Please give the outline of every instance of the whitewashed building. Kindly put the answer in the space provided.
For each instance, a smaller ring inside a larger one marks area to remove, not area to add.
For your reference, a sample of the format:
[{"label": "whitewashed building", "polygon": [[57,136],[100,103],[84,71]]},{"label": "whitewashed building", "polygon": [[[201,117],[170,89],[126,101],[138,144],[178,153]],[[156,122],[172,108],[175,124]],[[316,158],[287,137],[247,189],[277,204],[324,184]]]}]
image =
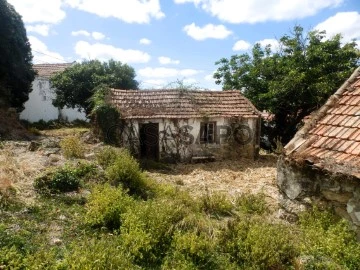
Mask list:
[{"label": "whitewashed building", "polygon": [[37,73],[35,79],[32,84],[32,92],[30,92],[28,101],[24,105],[25,109],[20,113],[20,119],[29,121],[30,122],[36,122],[40,120],[48,121],[60,119],[65,120],[70,122],[77,119],[86,120],[86,116],[84,112],[80,112],[76,109],[69,108],[65,107],[62,110],[56,107],[51,103],[55,97],[55,93],[53,88],[51,87],[50,78],[54,73],[60,72],[64,70],[68,67],[72,65],[71,63],[66,63],[64,64],[38,64],[33,66]]},{"label": "whitewashed building", "polygon": [[121,134],[121,143],[132,151],[137,157],[166,161],[193,161],[207,159],[213,160],[242,157],[256,158],[259,152],[260,124],[261,119],[259,111],[237,90],[229,91],[198,91],[176,90],[124,90],[112,89],[111,103],[117,107],[121,116],[121,121],[118,129]]}]

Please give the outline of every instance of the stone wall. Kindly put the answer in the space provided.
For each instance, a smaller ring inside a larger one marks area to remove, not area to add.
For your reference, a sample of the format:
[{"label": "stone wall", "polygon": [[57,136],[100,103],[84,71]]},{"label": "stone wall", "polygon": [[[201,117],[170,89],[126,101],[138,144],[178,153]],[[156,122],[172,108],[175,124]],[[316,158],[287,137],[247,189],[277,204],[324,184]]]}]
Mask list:
[{"label": "stone wall", "polygon": [[288,212],[295,212],[303,209],[302,206],[311,204],[315,202],[320,202],[325,203],[333,208],[337,214],[351,221],[358,233],[360,233],[360,179],[342,174],[333,174],[307,164],[300,165],[283,157],[279,159],[277,167],[277,179],[278,185],[283,195],[282,205]]}]

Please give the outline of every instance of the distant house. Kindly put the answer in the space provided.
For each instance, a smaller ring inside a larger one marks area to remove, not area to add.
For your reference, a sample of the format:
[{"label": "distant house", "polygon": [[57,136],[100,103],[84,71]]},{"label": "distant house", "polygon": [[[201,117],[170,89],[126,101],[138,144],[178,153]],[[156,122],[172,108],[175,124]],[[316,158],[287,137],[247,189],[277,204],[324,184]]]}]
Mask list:
[{"label": "distant house", "polygon": [[328,100],[319,110],[308,118],[304,126],[285,147],[285,157],[278,162],[278,185],[287,197],[294,201],[301,201],[305,198],[321,198],[330,203],[339,214],[352,221],[355,225],[360,226],[360,67],[352,75]]},{"label": "distant house", "polygon": [[122,119],[121,136],[124,146],[128,147],[141,158],[169,161],[179,160],[184,161],[194,161],[210,159],[235,158],[240,157],[256,158],[259,150],[260,126],[260,113],[248,100],[241,95],[240,91],[198,91],[176,90],[124,90],[112,89],[111,103],[118,108]]},{"label": "distant house", "polygon": [[25,108],[20,115],[20,119],[26,120],[30,122],[35,122],[41,120],[47,121],[52,120],[61,119],[69,121],[72,121],[76,119],[80,119],[85,120],[86,118],[85,113],[80,112],[76,109],[68,108],[59,109],[52,104],[52,100],[53,100],[55,96],[54,89],[51,87],[50,78],[55,73],[64,71],[68,67],[72,65],[71,63],[66,63],[64,64],[38,64],[33,66],[37,73],[35,79],[32,84],[32,92],[30,92],[28,101],[24,104]]}]

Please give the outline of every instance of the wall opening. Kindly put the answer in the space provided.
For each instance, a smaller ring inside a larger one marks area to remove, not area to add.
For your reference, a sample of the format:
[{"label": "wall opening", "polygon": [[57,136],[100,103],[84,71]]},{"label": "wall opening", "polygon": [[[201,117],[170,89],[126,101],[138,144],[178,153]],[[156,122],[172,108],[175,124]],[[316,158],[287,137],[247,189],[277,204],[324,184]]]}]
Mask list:
[{"label": "wall opening", "polygon": [[139,124],[140,138],[140,158],[144,159],[159,160],[159,124],[157,123],[148,123],[144,124]]}]

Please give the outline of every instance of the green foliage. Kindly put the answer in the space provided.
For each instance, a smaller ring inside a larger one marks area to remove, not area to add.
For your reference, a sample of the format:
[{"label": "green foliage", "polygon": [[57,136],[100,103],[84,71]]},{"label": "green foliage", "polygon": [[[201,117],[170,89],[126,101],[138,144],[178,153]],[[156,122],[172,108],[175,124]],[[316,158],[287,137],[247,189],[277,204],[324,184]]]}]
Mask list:
[{"label": "green foliage", "polygon": [[83,158],[84,156],[85,149],[83,144],[80,139],[79,136],[67,136],[69,137],[65,137],[60,143],[61,148],[63,151],[64,156],[67,158]]},{"label": "green foliage", "polygon": [[30,44],[27,37],[25,28],[20,15],[17,13],[12,5],[8,4],[6,0],[0,0],[0,41],[0,95],[0,107],[9,106],[16,107],[18,111],[24,110],[23,103],[28,99],[28,95],[31,90],[31,84],[35,77],[35,73],[32,67],[32,57]]},{"label": "green foliage", "polygon": [[247,269],[281,269],[285,266],[290,264],[297,253],[296,253],[290,228],[284,225],[267,223],[261,220],[252,220],[237,220],[228,224],[228,228],[224,231],[220,238],[220,244],[224,246],[225,252],[229,253],[234,261],[236,261],[238,265]]},{"label": "green foliage", "polygon": [[69,122],[61,120],[53,120],[45,121],[41,119],[42,120],[40,120],[36,122],[31,122],[31,123],[25,120],[20,120],[21,124],[27,128],[35,128],[39,130],[48,130],[64,128],[64,127],[73,128],[77,127],[80,128],[88,128],[90,124],[84,120],[77,119],[71,122]]},{"label": "green foliage", "polygon": [[56,91],[56,98],[54,101],[54,105],[60,107],[68,106],[73,108],[75,107],[84,108],[87,115],[91,113],[93,104],[89,100],[95,92],[97,87],[101,85],[105,85],[111,88],[128,89],[137,89],[138,83],[135,79],[136,75],[134,69],[126,64],[112,60],[103,63],[97,60],[90,60],[75,64],[68,68],[63,72],[55,75],[50,79]]},{"label": "green foliage", "polygon": [[87,204],[87,212],[85,218],[85,223],[91,226],[96,227],[105,227],[111,230],[119,230],[121,223],[121,215],[127,211],[127,208],[133,204],[133,199],[120,187],[113,187],[107,184],[106,185],[98,186],[94,188],[91,194]]},{"label": "green foliage", "polygon": [[217,84],[222,84],[224,90],[231,89],[241,90],[246,97],[250,99],[259,110],[267,110],[275,116],[271,124],[267,126],[266,134],[271,143],[277,137],[282,137],[282,143],[288,142],[293,136],[301,120],[313,111],[323,105],[329,96],[335,92],[350,75],[358,63],[360,54],[355,42],[343,44],[340,34],[325,40],[325,32],[313,31],[305,34],[302,27],[296,26],[291,34],[282,36],[279,40],[279,49],[275,50],[269,45],[263,49],[259,44],[255,44],[251,54],[233,55],[228,59],[224,58],[215,63],[219,66],[214,76]]},{"label": "green foliage", "polygon": [[65,254],[65,258],[61,264],[61,269],[97,270],[110,269],[142,269],[134,264],[133,264],[127,253],[121,249],[121,244],[118,235],[104,235],[99,238],[101,239],[94,238],[90,238],[81,239],[81,241],[74,241],[71,246],[69,251]]},{"label": "green foliage", "polygon": [[34,183],[34,187],[38,193],[45,195],[54,194],[64,192],[75,191],[79,189],[80,183],[80,179],[71,169],[64,167],[54,172],[50,172],[46,174],[35,179]]},{"label": "green foliage", "polygon": [[113,106],[106,101],[110,93],[110,88],[103,84],[96,87],[93,95],[90,99],[92,109],[91,114],[93,121],[94,127],[94,131],[99,137],[103,139],[105,143],[116,145],[119,144],[119,140],[118,135],[120,132],[118,124],[120,120],[120,114],[118,110]]},{"label": "green foliage", "polygon": [[105,147],[100,150],[100,151],[96,153],[96,158],[98,163],[101,167],[105,169],[115,162],[116,159],[118,155],[122,155],[121,152],[127,150],[125,150],[121,148],[117,148],[109,146],[105,146]]},{"label": "green foliage", "polygon": [[122,216],[123,223],[121,228],[122,244],[125,250],[127,250],[131,255],[136,263],[146,267],[150,267],[154,265],[159,265],[166,251],[170,246],[174,230],[174,224],[178,223],[183,218],[184,214],[183,207],[180,205],[174,203],[170,200],[161,200],[140,201],[133,206],[130,211],[125,212]]},{"label": "green foliage", "polygon": [[151,180],[147,179],[140,169],[139,163],[134,159],[128,151],[122,150],[117,153],[117,156],[113,163],[106,168],[105,173],[108,179],[112,184],[117,185],[121,184],[124,188],[128,190],[130,194],[139,196],[145,198],[149,196],[151,191]]},{"label": "green foliage", "polygon": [[201,198],[202,208],[206,213],[217,216],[231,215],[231,212],[234,206],[233,205],[226,196],[227,195],[217,193],[213,194],[208,193],[202,197]]},{"label": "green foliage", "polygon": [[255,194],[243,194],[239,197],[236,200],[236,205],[238,210],[242,213],[247,214],[252,214],[250,215],[256,214],[261,215],[265,213],[268,209],[267,204],[265,200],[265,195],[262,193],[254,195]]},{"label": "green foliage", "polygon": [[316,266],[337,265],[339,264],[347,267],[347,269],[360,269],[360,243],[356,241],[355,233],[350,229],[347,221],[343,220],[327,211],[319,211],[317,208],[300,216],[300,226],[302,233],[302,237],[300,245],[301,254],[313,256],[313,260],[308,264]]}]

